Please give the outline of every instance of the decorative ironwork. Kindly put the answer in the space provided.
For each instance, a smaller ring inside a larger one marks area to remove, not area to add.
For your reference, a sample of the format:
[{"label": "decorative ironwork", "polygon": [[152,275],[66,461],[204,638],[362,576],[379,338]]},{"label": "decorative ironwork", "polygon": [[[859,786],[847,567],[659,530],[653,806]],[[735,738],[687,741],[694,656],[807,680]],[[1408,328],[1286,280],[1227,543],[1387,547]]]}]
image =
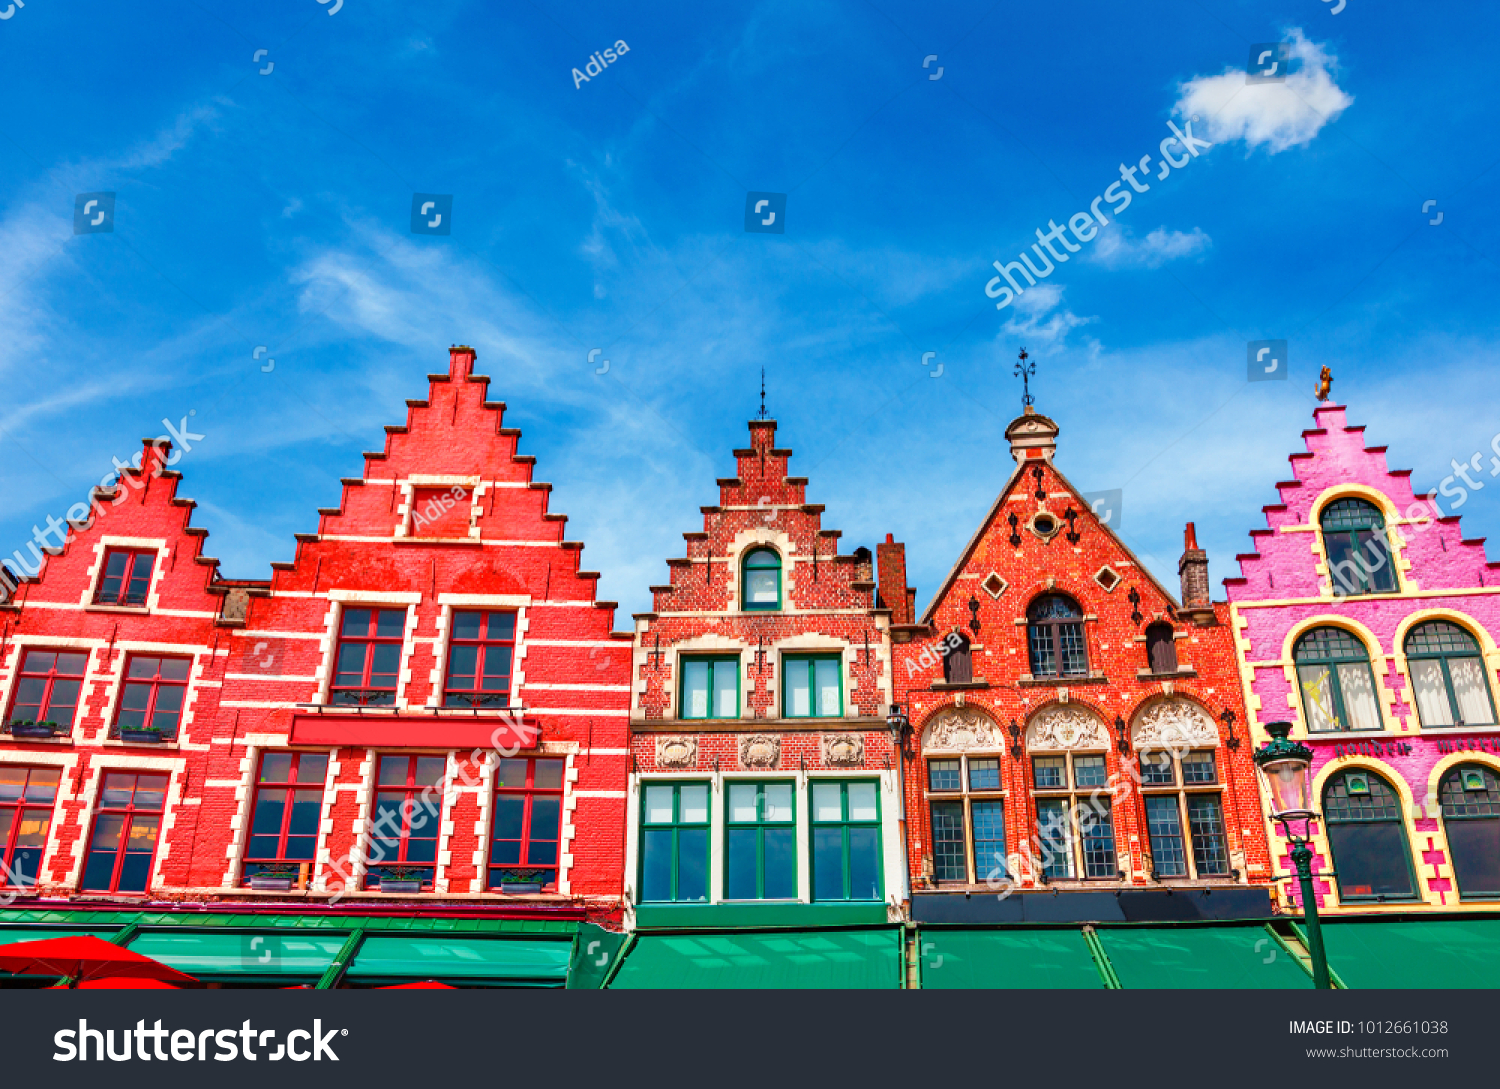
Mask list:
[{"label": "decorative ironwork", "polygon": [[1063,516],[1068,521],[1069,529],[1065,535],[1069,542],[1076,545],[1082,537],[1076,530],[1075,520],[1078,516],[1077,512],[1070,506],[1064,511]]},{"label": "decorative ironwork", "polygon": [[1114,724],[1115,729],[1117,736],[1117,749],[1122,754],[1128,754],[1130,750],[1130,745],[1127,736],[1127,729],[1126,724],[1122,716],[1117,715]]},{"label": "decorative ironwork", "polygon": [[1008,725],[1008,731],[1012,739],[1012,743],[1010,749],[1011,754],[1014,759],[1020,759],[1023,751],[1023,747],[1019,741],[1021,730],[1013,717]]},{"label": "decorative ironwork", "polygon": [[972,596],[968,603],[968,608],[971,614],[971,618],[968,625],[971,631],[977,636],[980,632],[981,626],[979,615],[980,604],[976,598]]},{"label": "decorative ironwork", "polygon": [[1012,511],[1007,518],[1008,522],[1011,528],[1011,533],[1009,539],[1010,544],[1015,547],[1019,547],[1021,543],[1021,538],[1018,532],[1019,517]]},{"label": "decorative ironwork", "polygon": [[1031,472],[1036,483],[1037,487],[1033,497],[1040,501],[1046,500],[1046,493],[1042,483],[1043,475],[1043,470],[1041,466],[1037,465],[1032,468]]},{"label": "decorative ironwork", "polygon": [[1029,392],[1029,378],[1036,375],[1036,366],[1035,361],[1028,363],[1028,354],[1023,346],[1019,353],[1019,359],[1013,372],[1013,376],[1020,376],[1023,380],[1023,407],[1030,408],[1034,403],[1034,398]]},{"label": "decorative ironwork", "polygon": [[765,401],[766,392],[765,383],[765,370],[763,366],[761,373],[760,407],[757,418],[761,420],[769,419]]},{"label": "decorative ironwork", "polygon": [[1138,627],[1144,617],[1139,608],[1141,598],[1136,588],[1132,586],[1127,596],[1132,606],[1131,618]]},{"label": "decorative ironwork", "polygon": [[1228,736],[1225,743],[1231,750],[1237,750],[1240,745],[1240,738],[1234,733],[1234,725],[1236,717],[1232,710],[1226,709],[1219,717],[1228,730]]}]

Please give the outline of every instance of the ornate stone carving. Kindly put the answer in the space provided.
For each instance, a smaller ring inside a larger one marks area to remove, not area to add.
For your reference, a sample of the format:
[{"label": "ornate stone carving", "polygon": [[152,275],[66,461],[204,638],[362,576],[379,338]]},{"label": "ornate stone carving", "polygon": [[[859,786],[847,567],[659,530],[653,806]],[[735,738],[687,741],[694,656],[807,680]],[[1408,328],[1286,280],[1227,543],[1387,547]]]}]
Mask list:
[{"label": "ornate stone carving", "polygon": [[1134,747],[1138,750],[1197,747],[1216,747],[1219,742],[1218,728],[1203,709],[1193,702],[1180,698],[1166,698],[1155,701],[1136,716],[1133,734]]},{"label": "ornate stone carving", "polygon": [[864,761],[864,741],[862,735],[856,733],[822,734],[822,751],[823,763],[827,766],[838,767],[861,766]]},{"label": "ornate stone carving", "polygon": [[689,769],[696,768],[698,744],[696,737],[668,736],[656,739],[656,763],[658,767]]},{"label": "ornate stone carving", "polygon": [[1109,749],[1110,743],[1106,726],[1091,710],[1072,704],[1053,704],[1040,711],[1028,725],[1026,736],[1027,749],[1042,750]]},{"label": "ornate stone carving", "polygon": [[779,766],[781,744],[780,739],[772,735],[748,735],[740,740],[739,747],[740,763],[744,769],[769,769]]},{"label": "ornate stone carving", "polygon": [[999,727],[986,715],[974,708],[949,707],[939,711],[925,728],[922,744],[923,750],[962,751],[1003,748],[1003,740]]}]

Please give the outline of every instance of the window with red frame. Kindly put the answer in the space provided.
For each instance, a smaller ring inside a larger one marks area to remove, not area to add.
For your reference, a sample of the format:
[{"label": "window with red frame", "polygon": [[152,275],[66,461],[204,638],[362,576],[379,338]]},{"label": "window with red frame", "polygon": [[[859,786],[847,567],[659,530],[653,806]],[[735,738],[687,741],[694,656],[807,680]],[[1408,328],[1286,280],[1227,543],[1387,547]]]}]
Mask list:
[{"label": "window with red frame", "polygon": [[494,822],[488,881],[491,888],[506,891],[553,891],[557,886],[565,759],[501,759],[496,773]]},{"label": "window with red frame", "polygon": [[381,889],[383,882],[394,880],[420,881],[422,890],[431,890],[434,881],[442,795],[442,788],[446,759],[440,756],[402,756],[385,755],[379,757],[377,788],[365,884],[365,889]]},{"label": "window with red frame", "polygon": [[444,693],[444,707],[508,707],[515,636],[516,615],[509,612],[478,612],[463,611],[454,613]]},{"label": "window with red frame", "polygon": [[315,858],[329,756],[322,753],[267,752],[261,755],[249,836],[246,846],[242,883],[248,884],[253,876],[266,874],[302,877],[308,873]]},{"label": "window with red frame", "polygon": [[156,551],[111,550],[106,551],[104,573],[94,600],[96,604],[142,606],[146,604],[156,557]]},{"label": "window with red frame", "polygon": [[406,618],[406,609],[347,608],[343,612],[336,663],[336,673],[330,696],[331,704],[363,706],[394,706]]},{"label": "window with red frame", "polygon": [[0,864],[0,887],[31,887],[35,885],[41,859],[44,853],[60,776],[60,769],[9,765],[0,767]]},{"label": "window with red frame", "polygon": [[121,892],[146,892],[162,822],[168,779],[167,774],[141,774],[125,772],[105,772],[86,859],[81,888],[86,891]]},{"label": "window with red frame", "polygon": [[191,659],[132,655],[127,663],[126,678],[116,722],[116,730],[145,730],[158,733],[164,738],[173,738],[177,734],[185,699],[191,664]]},{"label": "window with red frame", "polygon": [[87,652],[79,653],[42,650],[27,650],[22,661],[14,698],[6,722],[53,722],[66,731],[72,726],[88,659]]}]

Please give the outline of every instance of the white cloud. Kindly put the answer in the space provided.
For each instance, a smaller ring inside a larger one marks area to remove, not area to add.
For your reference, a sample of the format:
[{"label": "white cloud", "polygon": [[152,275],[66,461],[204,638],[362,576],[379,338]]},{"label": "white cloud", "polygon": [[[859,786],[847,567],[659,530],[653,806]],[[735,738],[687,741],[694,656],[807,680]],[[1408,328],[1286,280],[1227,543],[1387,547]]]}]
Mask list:
[{"label": "white cloud", "polygon": [[[1081,317],[1061,306],[1064,289],[1061,285],[1043,283],[1028,289],[1013,304],[1014,314],[1002,328],[1002,334],[1008,338],[1022,337],[1046,347],[1060,345],[1072,330],[1099,320],[1096,316]],[[1097,341],[1089,341],[1096,351]]]},{"label": "white cloud", "polygon": [[1196,77],[1180,85],[1174,112],[1178,117],[1197,118],[1213,142],[1243,140],[1250,150],[1265,144],[1270,155],[1309,143],[1327,123],[1337,118],[1355,99],[1337,86],[1332,75],[1338,59],[1323,46],[1307,39],[1299,27],[1288,31],[1291,58],[1301,64],[1284,81],[1249,84],[1244,69],[1230,68],[1220,75]]},{"label": "white cloud", "polygon": [[1110,268],[1131,267],[1157,268],[1168,261],[1200,254],[1212,245],[1212,240],[1201,228],[1195,227],[1190,233],[1158,227],[1141,240],[1134,240],[1128,228],[1114,225],[1102,231],[1091,255],[1094,260]]}]

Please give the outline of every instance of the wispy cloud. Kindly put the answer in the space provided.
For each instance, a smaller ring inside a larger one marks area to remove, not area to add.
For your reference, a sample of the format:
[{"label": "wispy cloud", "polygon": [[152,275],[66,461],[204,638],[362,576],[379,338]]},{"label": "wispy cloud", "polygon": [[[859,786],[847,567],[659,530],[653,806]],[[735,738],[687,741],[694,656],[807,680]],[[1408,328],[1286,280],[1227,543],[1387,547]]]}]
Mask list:
[{"label": "wispy cloud", "polygon": [[[1002,334],[1008,338],[1023,338],[1044,348],[1058,348],[1073,330],[1098,321],[1097,316],[1081,317],[1061,305],[1065,288],[1056,284],[1041,284],[1029,290],[1014,303],[1014,315],[1003,325]],[[1090,339],[1091,346],[1097,350],[1097,342]]]},{"label": "wispy cloud", "polygon": [[1202,254],[1213,244],[1211,239],[1199,226],[1188,232],[1158,227],[1143,238],[1136,241],[1128,228],[1114,224],[1102,231],[1092,252],[1091,259],[1109,268],[1135,267],[1156,268],[1172,260]]}]

